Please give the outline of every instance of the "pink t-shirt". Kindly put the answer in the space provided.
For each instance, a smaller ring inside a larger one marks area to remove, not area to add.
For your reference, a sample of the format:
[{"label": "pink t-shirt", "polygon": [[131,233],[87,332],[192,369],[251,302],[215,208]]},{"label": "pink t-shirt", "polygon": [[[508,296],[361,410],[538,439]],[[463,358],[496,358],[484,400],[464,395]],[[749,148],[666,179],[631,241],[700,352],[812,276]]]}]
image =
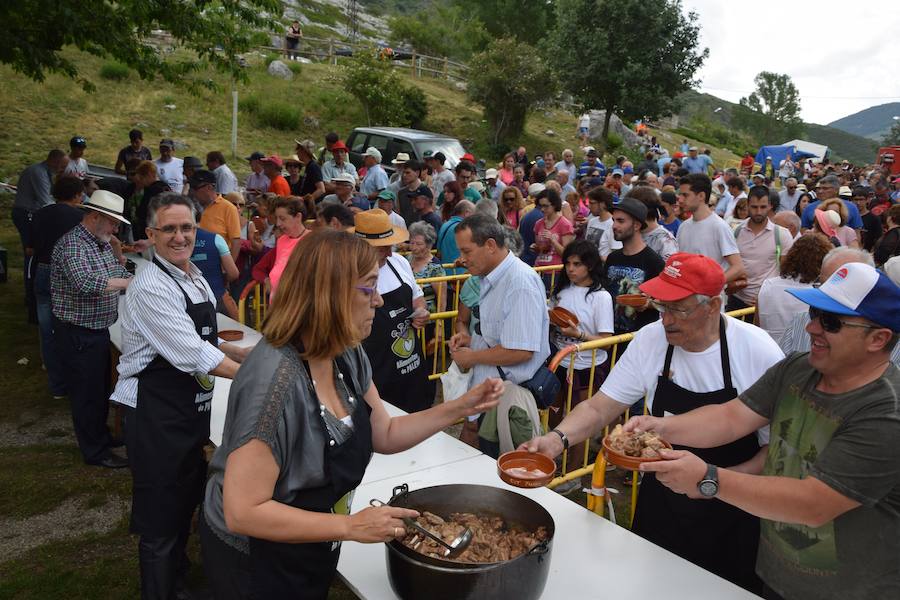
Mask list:
[{"label": "pink t-shirt", "polygon": [[500,169],[498,174],[500,181],[506,185],[510,185],[514,179],[514,174],[512,170]]},{"label": "pink t-shirt", "polygon": [[842,246],[849,247],[854,241],[858,241],[857,235],[855,230],[848,226],[844,225],[836,229],[835,237],[839,240]]},{"label": "pink t-shirt", "polygon": [[307,230],[297,238],[292,238],[287,235],[282,235],[277,239],[275,247],[276,256],[274,264],[268,276],[270,283],[270,301],[274,296],[284,270],[296,245],[310,232]]},{"label": "pink t-shirt", "polygon": [[[561,255],[556,252],[552,244],[541,241],[541,232],[545,230],[545,217],[536,222],[534,227],[535,239],[535,243],[537,247],[537,257],[535,261],[535,266],[558,265],[562,264],[562,260]],[[559,236],[561,244],[563,235],[574,235],[574,228],[570,221],[564,217],[560,216],[554,224],[548,231]]]}]

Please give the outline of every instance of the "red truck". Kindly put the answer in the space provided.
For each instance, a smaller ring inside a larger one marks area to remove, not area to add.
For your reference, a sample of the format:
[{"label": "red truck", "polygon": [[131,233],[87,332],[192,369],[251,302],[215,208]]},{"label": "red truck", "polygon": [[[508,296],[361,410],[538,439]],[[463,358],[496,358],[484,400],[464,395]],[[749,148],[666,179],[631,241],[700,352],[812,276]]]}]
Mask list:
[{"label": "red truck", "polygon": [[879,148],[876,159],[876,164],[881,165],[886,165],[890,166],[891,175],[896,175],[900,174],[900,146],[889,146],[885,147]]}]

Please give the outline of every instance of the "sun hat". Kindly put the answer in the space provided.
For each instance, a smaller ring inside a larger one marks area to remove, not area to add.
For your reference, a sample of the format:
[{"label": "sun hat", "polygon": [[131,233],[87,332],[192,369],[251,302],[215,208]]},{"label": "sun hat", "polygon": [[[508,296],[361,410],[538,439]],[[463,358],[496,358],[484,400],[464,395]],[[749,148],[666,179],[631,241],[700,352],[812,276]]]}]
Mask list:
[{"label": "sun hat", "polygon": [[473,181],[467,184],[467,189],[472,189],[480,194],[484,192],[485,188],[484,184],[480,181]]},{"label": "sun hat", "polygon": [[817,208],[814,212],[814,215],[818,224],[823,233],[829,237],[834,237],[836,234],[836,230],[840,225],[841,219],[839,213],[833,210],[829,210],[823,211]]},{"label": "sun hat", "polygon": [[189,184],[192,190],[194,190],[203,185],[208,184],[215,186],[216,184],[216,177],[212,172],[205,169],[200,169],[195,171],[189,179]]},{"label": "sun hat", "polygon": [[848,186],[841,186],[838,193],[839,197],[846,198],[852,197],[852,191],[850,187]]},{"label": "sun hat", "polygon": [[356,181],[354,177],[350,173],[346,173],[342,172],[334,176],[331,180],[332,183],[343,182],[351,185],[355,185]]},{"label": "sun hat", "polygon": [[404,152],[399,152],[391,162],[392,164],[397,165],[402,164],[410,160],[409,154]]},{"label": "sun hat", "polygon": [[382,155],[380,151],[376,148],[370,145],[366,150],[363,155],[364,156],[374,157],[379,164],[382,160]]},{"label": "sun hat", "polygon": [[409,237],[409,231],[400,227],[395,229],[388,214],[381,209],[376,208],[356,213],[354,220],[355,226],[348,229],[348,232],[353,233],[373,246],[388,246],[408,241]]},{"label": "sun hat", "polygon": [[308,139],[300,140],[294,139],[295,143],[298,149],[302,148],[307,151],[310,155],[314,155],[316,148],[316,143],[312,140]]},{"label": "sun hat", "polygon": [[93,210],[104,214],[126,224],[131,224],[128,220],[123,217],[125,200],[122,197],[112,192],[105,190],[97,190],[85,201],[78,208]]},{"label": "sun hat", "polygon": [[226,199],[236,206],[242,206],[245,202],[243,195],[238,191],[232,191],[224,195],[225,200]]},{"label": "sun hat", "polygon": [[863,317],[894,332],[900,332],[900,312],[897,308],[900,304],[900,288],[890,280],[888,276],[868,264],[852,262],[842,265],[827,281],[817,288],[787,289],[786,291],[801,301],[815,308],[840,315]]},{"label": "sun hat", "polygon": [[541,183],[531,183],[528,188],[528,195],[532,197],[536,197],[540,193],[546,189],[545,185]]},{"label": "sun hat", "polygon": [[669,257],[663,270],[660,275],[645,282],[639,286],[640,291],[655,299],[666,302],[672,302],[682,300],[694,294],[699,294],[711,297],[718,297],[725,285],[725,276],[722,267],[715,261],[707,256],[683,252],[678,252]]},{"label": "sun hat", "polygon": [[293,154],[283,160],[285,165],[292,164],[302,165],[303,164],[299,157],[295,154]]}]

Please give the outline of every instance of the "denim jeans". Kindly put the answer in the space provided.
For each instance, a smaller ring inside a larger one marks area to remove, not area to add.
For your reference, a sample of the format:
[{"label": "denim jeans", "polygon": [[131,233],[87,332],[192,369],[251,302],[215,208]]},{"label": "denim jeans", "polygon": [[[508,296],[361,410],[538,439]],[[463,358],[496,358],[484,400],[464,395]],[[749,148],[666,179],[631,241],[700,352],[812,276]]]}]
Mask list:
[{"label": "denim jeans", "polygon": [[38,264],[35,279],[35,294],[37,306],[37,316],[39,325],[41,358],[48,375],[48,383],[51,394],[55,396],[62,396],[67,395],[61,361],[59,360],[55,343],[53,338],[54,330],[51,301],[50,278],[50,264]]}]

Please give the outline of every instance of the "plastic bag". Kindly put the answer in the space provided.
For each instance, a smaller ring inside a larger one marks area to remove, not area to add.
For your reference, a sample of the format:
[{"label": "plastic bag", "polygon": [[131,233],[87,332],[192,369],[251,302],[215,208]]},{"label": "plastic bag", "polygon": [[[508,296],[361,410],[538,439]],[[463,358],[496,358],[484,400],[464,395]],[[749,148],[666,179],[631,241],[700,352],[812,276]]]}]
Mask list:
[{"label": "plastic bag", "polygon": [[441,376],[441,381],[444,401],[455,400],[467,392],[473,373],[471,369],[467,372],[463,373],[455,362],[451,362],[447,372]]}]

